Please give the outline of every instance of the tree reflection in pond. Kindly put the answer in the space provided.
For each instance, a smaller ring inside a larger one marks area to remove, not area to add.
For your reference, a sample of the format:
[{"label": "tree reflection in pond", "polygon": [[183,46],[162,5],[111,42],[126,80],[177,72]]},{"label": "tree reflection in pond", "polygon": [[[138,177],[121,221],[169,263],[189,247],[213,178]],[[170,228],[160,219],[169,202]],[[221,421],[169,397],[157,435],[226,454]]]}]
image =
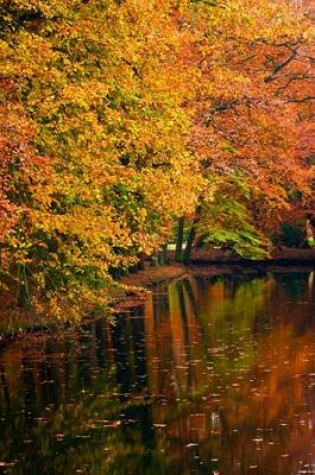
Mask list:
[{"label": "tree reflection in pond", "polygon": [[144,305],[117,317],[116,326],[100,320],[77,331],[67,331],[62,334],[30,336],[3,349],[0,358],[0,473],[23,474],[151,474],[213,474],[217,471],[226,475],[315,473],[315,375],[314,274],[305,272],[190,279],[157,286],[148,297]]}]

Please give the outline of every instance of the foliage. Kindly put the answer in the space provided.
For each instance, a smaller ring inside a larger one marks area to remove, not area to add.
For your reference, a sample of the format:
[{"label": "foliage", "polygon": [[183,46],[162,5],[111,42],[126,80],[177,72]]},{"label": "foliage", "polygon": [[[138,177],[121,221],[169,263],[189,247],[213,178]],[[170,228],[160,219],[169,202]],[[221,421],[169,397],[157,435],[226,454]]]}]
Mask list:
[{"label": "foliage", "polygon": [[268,246],[263,234],[259,232],[255,226],[254,220],[249,211],[249,207],[251,196],[246,194],[246,187],[238,178],[229,183],[225,182],[225,188],[220,184],[216,192],[208,198],[204,200],[199,222],[197,226],[197,234],[202,241],[209,244],[231,250],[238,255],[246,258],[257,259],[265,257],[268,253]]},{"label": "foliage", "polygon": [[[186,75],[180,56],[181,38],[169,15],[167,1],[164,6],[130,1],[120,6],[114,2],[91,2],[78,4],[76,8],[57,0],[47,7],[41,2],[31,5],[18,1],[3,18],[6,33],[0,45],[6,80],[15,77],[14,87],[6,96],[6,101],[21,105],[38,130],[34,144],[39,153],[48,157],[49,165],[45,173],[35,174],[32,184],[32,227],[21,264],[27,268],[23,275],[30,280],[28,284],[37,300],[37,307],[46,297],[53,312],[61,316],[70,311],[70,305],[81,300],[107,302],[106,290],[112,269],[131,266],[139,252],[151,253],[159,248],[161,240],[169,234],[174,216],[194,207],[196,181],[189,176],[194,167],[191,156],[186,149],[189,119],[180,106],[186,92],[181,83]],[[186,189],[185,196],[179,196],[182,189]]]},{"label": "foliage", "polygon": [[217,3],[164,0],[138,0],[40,1],[13,0],[0,3],[0,150],[3,158],[0,168],[0,241],[2,252],[1,270],[20,304],[35,305],[38,312],[52,313],[59,318],[77,318],[83,308],[104,308],[108,302],[115,272],[134,265],[141,254],[155,254],[170,236],[176,219],[184,215],[189,217],[196,225],[207,241],[231,247],[243,256],[260,256],[276,209],[294,206],[289,198],[296,189],[308,205],[312,200],[312,144],[309,131],[299,147],[299,129],[312,131],[312,17],[282,2],[245,0]]},{"label": "foliage", "polygon": [[[193,52],[201,79],[198,85],[193,106],[195,111],[190,147],[200,162],[203,175],[211,174],[217,176],[216,188],[222,186],[221,194],[225,195],[226,188],[235,176],[241,175],[251,198],[238,202],[238,189],[229,191],[230,205],[238,210],[234,212],[236,225],[225,221],[226,207],[224,202],[221,216],[220,199],[212,215],[207,202],[212,183],[206,180],[204,189],[200,194],[200,206],[204,209],[199,219],[199,227],[204,234],[209,230],[209,241],[218,244],[245,242],[240,253],[247,254],[247,250],[268,242],[274,223],[274,216],[282,209],[288,209],[297,206],[310,206],[314,198],[312,178],[314,172],[311,162],[305,159],[312,151],[310,131],[301,137],[301,129],[310,130],[313,92],[312,76],[313,60],[312,44],[313,26],[303,11],[296,11],[290,4],[286,5],[275,2],[257,2],[240,0],[209,7],[206,2],[197,2],[191,12],[191,24],[198,38]],[[292,202],[290,198],[297,190],[302,198],[299,202]],[[240,234],[240,215],[247,228],[244,234]],[[212,221],[209,216],[214,219],[216,226],[216,238],[213,242]],[[252,254],[261,255],[257,248]]]}]

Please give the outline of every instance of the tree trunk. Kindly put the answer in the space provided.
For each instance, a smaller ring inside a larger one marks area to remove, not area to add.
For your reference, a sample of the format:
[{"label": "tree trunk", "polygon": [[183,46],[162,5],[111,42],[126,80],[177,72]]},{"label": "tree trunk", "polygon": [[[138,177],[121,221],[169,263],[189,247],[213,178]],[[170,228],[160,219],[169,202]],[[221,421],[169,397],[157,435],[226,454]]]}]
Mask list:
[{"label": "tree trunk", "polygon": [[177,231],[176,241],[175,260],[177,262],[182,262],[182,248],[183,244],[184,226],[184,218],[183,216],[179,218],[178,222]]},{"label": "tree trunk", "polygon": [[139,271],[144,270],[145,270],[145,257],[146,257],[144,252],[140,252],[138,257],[139,259],[137,267]]},{"label": "tree trunk", "polygon": [[186,247],[184,251],[183,262],[185,264],[189,264],[192,245],[195,237],[196,232],[195,225],[195,219],[189,231]]},{"label": "tree trunk", "polygon": [[186,247],[184,252],[183,261],[184,264],[189,264],[190,260],[190,256],[193,243],[196,233],[196,225],[198,224],[200,216],[201,207],[199,205],[196,210],[196,213],[188,235]]},{"label": "tree trunk", "polygon": [[163,245],[162,249],[158,254],[158,262],[160,266],[164,266],[166,265],[167,257],[167,244]]},{"label": "tree trunk", "polygon": [[18,271],[18,284],[16,297],[18,305],[22,307],[26,308],[29,306],[30,302],[30,290],[29,290],[27,274],[25,266],[19,266]]},{"label": "tree trunk", "polygon": [[163,245],[163,249],[162,249],[164,264],[165,266],[168,262],[167,261],[167,243]]},{"label": "tree trunk", "polygon": [[159,267],[159,262],[158,255],[155,255],[151,257],[151,266],[154,267]]}]

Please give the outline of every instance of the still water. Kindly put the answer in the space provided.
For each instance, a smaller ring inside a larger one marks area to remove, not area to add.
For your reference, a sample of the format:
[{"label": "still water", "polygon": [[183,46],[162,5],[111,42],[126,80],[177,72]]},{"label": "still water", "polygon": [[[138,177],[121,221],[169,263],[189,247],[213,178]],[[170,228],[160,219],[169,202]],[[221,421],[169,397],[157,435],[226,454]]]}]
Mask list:
[{"label": "still water", "polygon": [[0,473],[48,475],[103,474],[116,475],[184,475],[188,474],[229,475],[272,475],[315,474],[315,295],[314,272],[192,278],[155,287],[144,305],[118,317],[115,326],[100,320],[79,330],[56,334],[30,336],[3,349],[0,354]]}]

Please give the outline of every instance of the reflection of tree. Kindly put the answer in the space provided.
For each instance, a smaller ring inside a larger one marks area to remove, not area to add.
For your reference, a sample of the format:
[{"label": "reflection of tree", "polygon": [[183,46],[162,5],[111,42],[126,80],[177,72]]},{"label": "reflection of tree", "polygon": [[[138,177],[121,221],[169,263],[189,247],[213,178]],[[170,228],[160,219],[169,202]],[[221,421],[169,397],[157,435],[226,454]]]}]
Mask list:
[{"label": "reflection of tree", "polygon": [[[170,314],[173,347],[176,352],[175,359],[183,367],[191,368],[191,361],[202,361],[203,369],[198,365],[197,377],[200,381],[198,392],[205,393],[210,389],[208,383],[208,372],[205,373],[206,367],[213,366],[211,370],[214,379],[217,373],[221,381],[233,379],[233,372],[239,370],[241,366],[246,370],[251,364],[254,357],[255,337],[251,332],[256,315],[263,312],[266,296],[272,289],[272,280],[266,279],[247,279],[241,284],[234,279],[228,280],[218,280],[211,285],[205,286],[203,282],[185,280],[170,287],[171,316]],[[202,374],[207,374],[206,381],[202,381]],[[251,334],[251,339],[247,338]],[[244,343],[240,342],[244,339]]]},{"label": "reflection of tree", "polygon": [[299,273],[278,273],[274,276],[281,285],[282,285],[286,295],[294,302],[298,298],[304,296],[307,289],[309,273],[305,272],[303,275],[300,271]]},{"label": "reflection of tree", "polygon": [[[77,469],[86,474],[169,474],[208,473],[219,468],[226,475],[248,475],[250,465],[257,465],[256,474],[276,473],[288,475],[299,472],[295,461],[301,459],[307,462],[313,452],[314,432],[315,349],[312,318],[314,288],[310,287],[307,273],[292,277],[301,290],[296,296],[288,294],[291,283],[281,276],[247,277],[237,280],[233,277],[212,281],[191,279],[157,287],[156,292],[146,300],[145,310],[138,308],[118,317],[114,327],[101,320],[79,330],[45,338],[31,337],[22,345],[18,341],[2,353],[0,363],[0,460],[19,462],[12,468],[14,474],[48,473],[73,475]],[[295,297],[299,297],[299,305],[294,304]]]},{"label": "reflection of tree", "polygon": [[4,403],[9,407],[10,405],[10,396],[8,388],[7,380],[6,375],[5,368],[3,364],[0,364],[0,383],[1,381],[0,388],[1,390]]},{"label": "reflection of tree", "polygon": [[[305,444],[305,435],[309,432],[295,426],[295,435],[290,443],[290,431],[280,424],[283,419],[293,424],[295,413],[300,410],[305,390],[303,383],[296,375],[303,374],[310,365],[312,350],[312,336],[309,332],[310,326],[309,313],[313,311],[310,305],[303,310],[297,305],[287,304],[287,288],[277,285],[275,280],[269,276],[262,278],[246,278],[240,282],[233,280],[218,280],[210,285],[203,282],[188,281],[170,287],[171,316],[170,314],[172,340],[163,340],[171,343],[179,368],[175,366],[177,387],[181,387],[180,401],[173,402],[172,391],[168,390],[164,394],[170,404],[155,407],[155,419],[160,424],[165,424],[167,436],[177,448],[179,436],[185,445],[195,441],[204,448],[197,451],[207,461],[209,454],[216,453],[226,459],[225,449],[237,460],[253,460],[252,454],[260,440],[256,432],[258,426],[268,434],[263,449],[266,458],[257,456],[261,467],[265,462],[263,474],[280,459],[279,451],[287,445],[292,448],[296,442],[295,438],[301,436]],[[196,375],[194,392],[188,382],[188,375],[193,366]],[[302,322],[304,322],[304,333],[308,331],[308,343],[297,337]],[[248,473],[248,464],[244,464],[238,473]],[[183,458],[184,453],[182,445],[179,449],[178,457]],[[150,336],[158,341],[160,335],[156,332]],[[230,448],[220,446],[224,441],[230,444]],[[229,466],[226,473],[232,473],[233,466]],[[279,468],[279,473],[290,473]],[[164,349],[163,355],[171,352]],[[285,456],[281,462],[285,466]],[[206,363],[208,372],[204,371]]]},{"label": "reflection of tree", "polygon": [[113,343],[117,374],[117,381],[120,386],[121,393],[127,396],[138,389],[140,391],[147,388],[146,350],[145,352],[145,334],[143,314],[143,310],[141,307],[132,309],[128,316],[122,315],[117,317],[116,323],[112,329],[111,334]]},{"label": "reflection of tree", "polygon": [[[31,338],[20,353],[20,358],[16,358],[16,348],[20,348],[18,344],[12,345],[3,357],[7,367],[16,369],[6,374],[3,365],[2,380],[5,390],[0,392],[0,428],[4,443],[0,445],[0,459],[7,461],[18,460],[13,473],[36,473],[73,474],[78,469],[91,474],[103,473],[120,474],[123,466],[131,473],[155,473],[152,468],[158,466],[163,470],[172,463],[155,445],[151,406],[146,393],[146,376],[143,317],[139,319],[135,313],[126,326],[122,325],[123,342],[129,342],[127,349],[121,342],[116,348],[108,338],[112,336],[105,322],[99,322],[79,332],[48,339],[44,342],[39,338]],[[135,363],[130,376],[130,399],[120,400],[122,375],[118,366],[119,358],[125,359]],[[12,379],[14,372],[18,377],[24,398],[17,401],[15,383]],[[11,397],[16,405],[9,407],[6,400]],[[115,354],[115,365],[113,359],[113,349]],[[103,350],[97,349],[100,343]]]}]

